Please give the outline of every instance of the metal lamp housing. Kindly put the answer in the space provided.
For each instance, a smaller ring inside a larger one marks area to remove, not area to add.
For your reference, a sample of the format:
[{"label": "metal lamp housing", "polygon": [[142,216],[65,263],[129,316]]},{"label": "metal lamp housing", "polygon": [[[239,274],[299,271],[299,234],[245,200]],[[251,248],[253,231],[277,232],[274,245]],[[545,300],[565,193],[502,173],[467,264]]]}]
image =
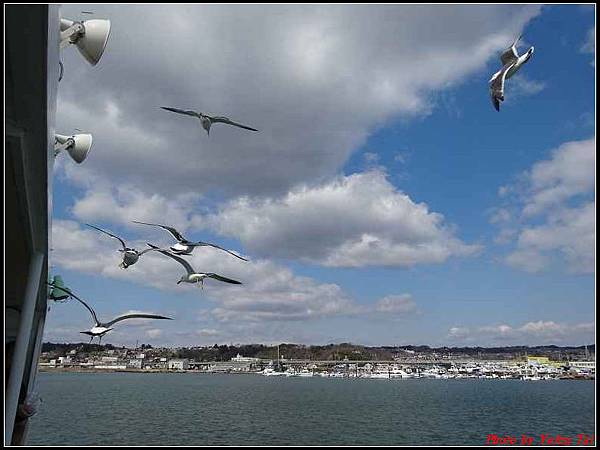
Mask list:
[{"label": "metal lamp housing", "polygon": [[92,135],[87,133],[77,134],[71,136],[67,136],[56,134],[56,141],[59,145],[57,151],[66,150],[74,161],[80,165],[87,157],[92,145],[93,141]]},{"label": "metal lamp housing", "polygon": [[110,33],[111,26],[110,24],[110,20],[102,19],[95,19],[91,20],[87,20],[82,22],[84,29],[84,33],[75,43],[79,51],[90,64],[94,66],[98,63],[105,49]]},{"label": "metal lamp housing", "polygon": [[72,136],[73,141],[74,139],[74,144],[67,149],[71,157],[76,163],[80,164],[86,159],[89,152],[91,148],[93,139],[91,134],[77,134]]}]

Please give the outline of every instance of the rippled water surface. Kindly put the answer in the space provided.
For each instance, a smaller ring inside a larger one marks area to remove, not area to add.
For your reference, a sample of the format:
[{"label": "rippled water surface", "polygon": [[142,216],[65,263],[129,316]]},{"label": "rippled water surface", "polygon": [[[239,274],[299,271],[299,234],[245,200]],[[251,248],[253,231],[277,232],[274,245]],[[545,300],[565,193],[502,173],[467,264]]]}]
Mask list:
[{"label": "rippled water surface", "polygon": [[264,377],[256,375],[105,373],[41,373],[38,377],[38,391],[43,400],[39,413],[32,418],[28,444],[39,445],[151,445],[199,445],[222,444],[234,445],[281,444],[311,445],[356,444],[485,444],[488,433],[519,436],[527,434],[539,440],[542,433],[575,437],[580,433],[594,434],[594,382],[586,381],[448,380],[419,379],[391,380]]}]

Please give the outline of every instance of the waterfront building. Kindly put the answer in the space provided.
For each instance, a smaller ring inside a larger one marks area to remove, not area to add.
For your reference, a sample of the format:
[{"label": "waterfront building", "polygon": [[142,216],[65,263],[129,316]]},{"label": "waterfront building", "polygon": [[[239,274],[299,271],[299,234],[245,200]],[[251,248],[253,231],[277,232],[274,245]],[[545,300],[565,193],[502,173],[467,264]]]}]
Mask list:
[{"label": "waterfront building", "polygon": [[569,367],[572,371],[581,375],[588,375],[595,376],[595,361],[569,361]]},{"label": "waterfront building", "polygon": [[138,369],[142,369],[143,367],[143,359],[142,359],[137,358],[129,360],[129,361],[127,365],[128,368]]},{"label": "waterfront building", "polygon": [[118,357],[108,356],[103,356],[101,359],[102,362],[107,363],[113,363],[118,361]]},{"label": "waterfront building", "polygon": [[171,370],[187,370],[189,367],[189,360],[187,359],[170,359],[168,362],[168,369]]},{"label": "waterfront building", "polygon": [[231,360],[233,362],[240,362],[253,363],[260,362],[260,358],[250,357],[246,357],[242,356],[238,353],[236,357],[232,357]]},{"label": "waterfront building", "polygon": [[571,361],[569,364],[570,367],[580,368],[595,369],[595,361]]},{"label": "waterfront building", "polygon": [[40,362],[39,361],[38,366],[43,367],[56,367],[56,360],[51,360],[48,362]]},{"label": "waterfront building", "polygon": [[70,357],[66,356],[67,357],[59,357],[58,360],[59,364],[63,366],[70,365],[72,364],[72,361]]}]

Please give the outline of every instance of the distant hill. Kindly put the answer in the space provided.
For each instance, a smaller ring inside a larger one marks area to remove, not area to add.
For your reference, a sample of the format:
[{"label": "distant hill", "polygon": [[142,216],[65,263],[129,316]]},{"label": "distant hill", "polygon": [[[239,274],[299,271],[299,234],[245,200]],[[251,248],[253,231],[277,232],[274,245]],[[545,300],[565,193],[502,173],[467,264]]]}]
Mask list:
[{"label": "distant hill", "polygon": [[[416,355],[424,356],[433,355],[440,356],[444,355],[490,357],[507,357],[527,354],[534,355],[556,356],[583,355],[586,346],[558,346],[554,345],[538,346],[476,347],[436,347],[408,345],[404,346],[378,346],[370,347],[348,343],[311,346],[284,343],[279,345],[279,355],[283,359],[332,360],[390,360],[394,357]],[[143,344],[138,349],[157,355],[193,359],[197,361],[227,361],[238,354],[248,357],[271,359],[277,359],[277,346],[268,346],[261,344],[233,345],[217,345],[205,347],[154,348],[150,345]],[[42,352],[51,352],[58,356],[64,355],[72,350],[84,353],[91,353],[111,350],[128,349],[108,344],[103,345],[83,343],[43,343]],[[595,344],[587,345],[588,353],[595,353]]]}]

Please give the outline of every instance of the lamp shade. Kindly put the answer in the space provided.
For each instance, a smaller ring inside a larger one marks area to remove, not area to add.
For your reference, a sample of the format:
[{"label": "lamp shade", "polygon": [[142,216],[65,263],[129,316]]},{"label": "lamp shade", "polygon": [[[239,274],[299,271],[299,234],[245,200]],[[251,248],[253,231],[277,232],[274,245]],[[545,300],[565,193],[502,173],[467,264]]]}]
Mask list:
[{"label": "lamp shade", "polygon": [[110,25],[110,21],[105,19],[94,19],[83,21],[83,25],[85,30],[83,36],[77,39],[76,44],[77,48],[87,61],[94,67],[99,61],[105,49],[109,36],[111,27]]},{"label": "lamp shade", "polygon": [[79,164],[83,162],[86,158],[91,148],[93,140],[91,134],[77,134],[72,136],[74,143],[73,145],[67,148],[67,150],[74,161]]},{"label": "lamp shade", "polygon": [[56,301],[64,300],[70,297],[70,295],[67,291],[61,288],[66,288],[63,281],[61,276],[57,275],[53,277],[52,283],[53,287],[50,289],[49,298]]}]

